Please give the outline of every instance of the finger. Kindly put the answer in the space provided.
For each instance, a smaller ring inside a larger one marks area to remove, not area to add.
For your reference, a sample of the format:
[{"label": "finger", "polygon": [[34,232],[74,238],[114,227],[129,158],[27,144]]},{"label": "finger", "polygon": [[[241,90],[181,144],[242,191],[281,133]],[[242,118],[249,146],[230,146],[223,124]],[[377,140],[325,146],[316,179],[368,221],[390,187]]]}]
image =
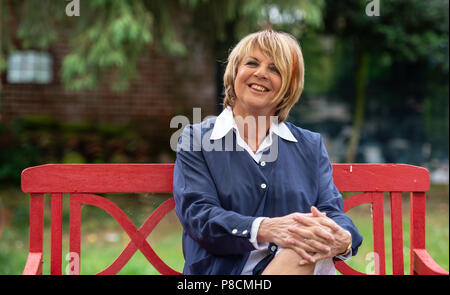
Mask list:
[{"label": "finger", "polygon": [[334,236],[327,232],[326,230],[315,227],[300,228],[296,227],[292,227],[288,228],[288,230],[296,239],[301,240],[307,239],[310,240],[314,240],[322,244],[327,245],[335,242],[335,240]]},{"label": "finger", "polygon": [[329,254],[331,250],[331,248],[326,244],[320,242],[312,239],[310,240],[302,241],[310,247],[308,248],[312,248],[312,251],[309,252],[320,252],[325,254]]},{"label": "finger", "polygon": [[317,261],[322,260],[326,258],[330,258],[332,257],[330,253],[326,254],[318,253],[316,253],[312,255],[312,259],[314,259],[317,263]]},{"label": "finger", "polygon": [[323,217],[318,220],[318,221],[321,225],[325,226],[335,231],[337,231],[342,228],[330,218],[325,216],[321,216]]},{"label": "finger", "polygon": [[309,262],[307,263],[310,263],[314,261],[312,257],[312,256],[314,252],[309,252],[300,246],[298,242],[294,240],[291,240],[288,247],[289,248],[293,250],[299,255],[301,259],[299,260],[305,260]]},{"label": "finger", "polygon": [[327,214],[325,212],[321,212],[314,206],[311,207],[311,214],[312,212],[313,216],[317,217],[324,216]]},{"label": "finger", "polygon": [[314,234],[311,230],[311,228],[305,228],[293,227],[289,227],[288,230],[291,233],[298,239],[303,239],[305,238],[310,239],[314,238]]},{"label": "finger", "polygon": [[312,215],[309,215],[304,214],[300,215],[297,215],[293,216],[294,221],[295,221],[304,225],[306,225],[308,226],[316,224],[316,221]]},{"label": "finger", "polygon": [[298,240],[294,238],[289,238],[288,237],[287,242],[289,245],[289,247],[295,247],[300,248],[306,251],[306,252],[313,253],[317,252],[317,249],[309,245],[308,242],[310,240],[306,239]]},{"label": "finger", "polygon": [[[308,247],[304,247],[307,251],[312,252],[323,252],[327,253],[331,250],[329,245],[335,242],[334,241],[334,240],[330,242],[331,241],[323,239],[316,235],[312,232],[302,229],[298,229],[294,228],[289,231],[293,234],[292,238],[296,239],[296,240],[301,242]],[[297,244],[298,246],[302,246],[302,244]]]},{"label": "finger", "polygon": [[335,239],[334,235],[323,228],[320,227],[316,227],[312,229],[312,230],[315,235],[320,238],[319,241],[322,240],[326,242],[327,243],[334,243],[336,239]]},{"label": "finger", "polygon": [[297,248],[297,252],[302,259],[300,261],[304,260],[308,262],[306,263],[315,263],[315,260],[312,255],[311,255],[303,249],[301,248]]},{"label": "finger", "polygon": [[314,263],[314,258],[313,260],[312,256],[314,252],[314,249],[308,245],[295,239],[291,238],[287,240],[288,246],[288,248],[290,248],[294,250],[301,258],[301,260],[305,260],[309,263]]}]

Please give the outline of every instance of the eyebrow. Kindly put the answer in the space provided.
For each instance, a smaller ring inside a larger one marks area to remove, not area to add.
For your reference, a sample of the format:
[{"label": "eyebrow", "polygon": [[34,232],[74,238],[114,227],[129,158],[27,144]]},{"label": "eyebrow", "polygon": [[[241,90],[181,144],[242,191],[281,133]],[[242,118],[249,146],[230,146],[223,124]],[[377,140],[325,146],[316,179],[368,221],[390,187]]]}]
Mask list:
[{"label": "eyebrow", "polygon": [[[251,58],[259,62],[261,61],[257,58],[253,56],[248,56],[248,58]],[[269,65],[271,65],[275,66],[275,65],[273,62]]]}]

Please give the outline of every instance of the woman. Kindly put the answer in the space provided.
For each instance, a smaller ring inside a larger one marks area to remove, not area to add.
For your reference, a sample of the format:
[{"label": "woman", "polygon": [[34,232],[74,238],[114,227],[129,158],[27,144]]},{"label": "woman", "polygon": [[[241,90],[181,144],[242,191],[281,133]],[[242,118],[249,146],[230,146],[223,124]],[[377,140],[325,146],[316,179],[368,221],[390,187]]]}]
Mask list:
[{"label": "woman", "polygon": [[320,134],[308,131],[286,122],[290,109],[298,100],[303,89],[304,73],[303,57],[297,41],[288,34],[271,30],[251,34],[240,41],[230,54],[224,77],[225,95],[223,112],[216,118],[211,118],[197,124],[187,126],[180,137],[174,173],[174,194],[177,214],[183,226],[183,251],[185,259],[184,274],[336,274],[332,259],[345,259],[355,254],[363,239],[351,219],[343,213],[342,197],[333,183],[331,165]]}]

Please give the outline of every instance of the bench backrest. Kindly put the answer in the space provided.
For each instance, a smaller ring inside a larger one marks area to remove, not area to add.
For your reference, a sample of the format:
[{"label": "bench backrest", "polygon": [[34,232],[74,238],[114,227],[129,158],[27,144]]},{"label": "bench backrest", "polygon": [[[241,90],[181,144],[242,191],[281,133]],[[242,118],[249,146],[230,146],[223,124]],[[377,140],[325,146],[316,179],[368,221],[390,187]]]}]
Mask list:
[{"label": "bench backrest", "polygon": [[[24,273],[42,273],[44,194],[49,192],[51,200],[51,274],[61,274],[62,262],[62,194],[66,193],[70,194],[70,242],[69,249],[72,261],[70,274],[80,274],[79,261],[81,257],[80,249],[81,229],[81,206],[86,204],[96,206],[108,212],[122,227],[132,240],[114,262],[99,274],[117,274],[138,249],[140,250],[153,266],[162,274],[180,274],[165,263],[153,250],[147,242],[146,238],[162,218],[175,207],[171,197],[157,208],[138,230],[124,212],[111,201],[95,194],[102,193],[172,193],[172,188],[174,164],[49,164],[30,168],[23,170],[21,184],[23,192],[31,194],[30,205],[30,251]],[[390,196],[393,270],[393,274],[404,274],[402,226],[402,192],[409,192],[411,199],[411,227],[410,231],[411,273],[417,272],[414,261],[415,255],[414,250],[425,250],[425,194],[430,184],[428,171],[424,168],[401,164],[333,164],[334,181],[340,192],[358,192],[358,194],[346,198],[344,202],[344,211],[368,202],[372,207],[373,231],[373,247],[376,254],[375,268],[379,274],[385,274],[384,208],[383,193],[388,192]],[[342,274],[363,274],[348,266],[345,262],[337,262],[336,267]]]}]

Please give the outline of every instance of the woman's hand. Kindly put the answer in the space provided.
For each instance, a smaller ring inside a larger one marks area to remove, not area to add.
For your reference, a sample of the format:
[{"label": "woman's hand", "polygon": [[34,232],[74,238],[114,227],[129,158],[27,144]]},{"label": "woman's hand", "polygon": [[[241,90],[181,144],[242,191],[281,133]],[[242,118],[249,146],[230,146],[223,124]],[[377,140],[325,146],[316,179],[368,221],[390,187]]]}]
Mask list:
[{"label": "woman's hand", "polygon": [[323,244],[327,244],[329,247],[329,252],[317,251],[308,258],[302,257],[300,264],[314,263],[321,259],[334,257],[345,252],[352,241],[350,233],[334,222],[331,218],[327,217],[325,213],[321,213],[317,208],[313,206],[309,215],[302,214],[293,216],[293,218],[298,224],[297,226],[293,226],[288,229],[295,237],[288,240],[290,244],[295,247],[300,247],[305,244],[312,246]]},{"label": "woman's hand", "polygon": [[[293,250],[300,256],[302,261],[306,260],[313,263],[318,260],[313,256],[320,254],[318,257],[329,255],[332,249],[328,245],[333,244],[335,237],[329,232],[328,227],[322,226],[320,222],[327,224],[329,226],[334,226],[329,222],[313,216],[313,213],[293,213],[282,217],[270,218],[265,218],[261,223],[259,228],[257,237],[258,243],[272,242],[283,248],[289,248]],[[300,219],[306,221],[311,219],[320,225],[319,226],[304,226],[299,223]]]}]

